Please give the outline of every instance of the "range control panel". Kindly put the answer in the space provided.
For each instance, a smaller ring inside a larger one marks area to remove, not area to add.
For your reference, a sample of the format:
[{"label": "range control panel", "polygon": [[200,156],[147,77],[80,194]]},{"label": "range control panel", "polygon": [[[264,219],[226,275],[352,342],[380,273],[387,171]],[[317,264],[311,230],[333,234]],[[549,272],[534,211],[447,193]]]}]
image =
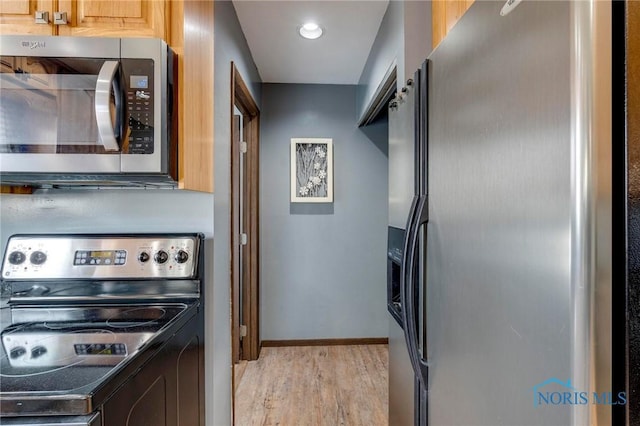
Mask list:
[{"label": "range control panel", "polygon": [[11,366],[28,368],[41,367],[59,367],[73,364],[86,366],[97,365],[116,365],[126,357],[130,351],[135,351],[146,341],[152,337],[154,333],[150,332],[132,331],[116,335],[98,330],[85,330],[81,332],[32,331],[27,330],[6,333],[2,337],[2,343]]},{"label": "range control panel", "polygon": [[2,266],[2,278],[9,280],[60,279],[64,278],[71,279],[83,278],[102,279],[131,278],[193,278],[196,271],[199,239],[191,236],[179,237],[143,237],[67,236],[35,236],[20,235],[9,238]]}]

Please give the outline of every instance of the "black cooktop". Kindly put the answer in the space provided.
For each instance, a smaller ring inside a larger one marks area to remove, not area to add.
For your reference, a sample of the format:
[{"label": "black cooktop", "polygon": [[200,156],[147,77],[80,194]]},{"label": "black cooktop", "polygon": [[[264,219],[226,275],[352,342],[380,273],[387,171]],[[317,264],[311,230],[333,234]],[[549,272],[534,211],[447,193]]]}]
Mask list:
[{"label": "black cooktop", "polygon": [[[0,423],[9,418],[36,416],[42,417],[77,416],[101,412],[107,401],[121,390],[127,390],[119,398],[127,399],[135,388],[126,386],[127,381],[136,385],[149,374],[155,375],[157,369],[162,370],[175,353],[174,340],[186,335],[199,335],[202,328],[201,287],[204,276],[202,250],[203,234],[24,234],[11,236],[6,245],[0,277]],[[132,395],[129,408],[138,403]],[[171,371],[178,366],[166,366]]]},{"label": "black cooktop", "polygon": [[65,414],[89,414],[97,402],[92,400],[99,389],[107,384],[114,387],[119,381],[114,378],[122,374],[126,378],[130,372],[153,355],[154,351],[179,327],[195,314],[198,305],[177,304],[131,305],[22,307],[10,309],[11,323],[6,325],[7,309],[3,309],[4,316],[0,357],[0,397],[3,414],[16,411],[28,413],[36,406],[46,405],[48,400],[56,399],[56,407],[61,407],[60,400],[66,400]]}]

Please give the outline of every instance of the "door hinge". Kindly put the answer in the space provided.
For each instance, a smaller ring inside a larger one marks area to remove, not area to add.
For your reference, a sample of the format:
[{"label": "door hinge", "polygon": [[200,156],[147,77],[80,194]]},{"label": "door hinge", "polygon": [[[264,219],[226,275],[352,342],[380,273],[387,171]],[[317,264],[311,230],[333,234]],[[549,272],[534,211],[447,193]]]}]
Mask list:
[{"label": "door hinge", "polygon": [[246,153],[247,151],[247,142],[243,141],[241,142],[240,143],[240,152],[242,153]]},{"label": "door hinge", "polygon": [[240,331],[239,329],[240,335],[240,337],[244,337],[247,336],[247,326],[245,325],[240,325]]},{"label": "door hinge", "polygon": [[240,245],[246,245],[248,240],[248,237],[246,233],[241,233],[240,236]]}]

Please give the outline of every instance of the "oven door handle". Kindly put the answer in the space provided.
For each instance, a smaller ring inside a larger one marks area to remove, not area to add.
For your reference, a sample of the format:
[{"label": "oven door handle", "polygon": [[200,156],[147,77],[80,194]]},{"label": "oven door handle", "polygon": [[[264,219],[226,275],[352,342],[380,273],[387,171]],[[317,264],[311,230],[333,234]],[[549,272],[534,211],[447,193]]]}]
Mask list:
[{"label": "oven door handle", "polygon": [[[117,138],[116,130],[121,126],[119,125],[122,103],[117,76],[119,65],[119,61],[105,61],[98,75],[95,91],[95,113],[100,142],[107,151],[118,151],[120,148]],[[112,87],[113,88],[115,99],[115,124],[111,115],[111,104],[110,100]]]}]

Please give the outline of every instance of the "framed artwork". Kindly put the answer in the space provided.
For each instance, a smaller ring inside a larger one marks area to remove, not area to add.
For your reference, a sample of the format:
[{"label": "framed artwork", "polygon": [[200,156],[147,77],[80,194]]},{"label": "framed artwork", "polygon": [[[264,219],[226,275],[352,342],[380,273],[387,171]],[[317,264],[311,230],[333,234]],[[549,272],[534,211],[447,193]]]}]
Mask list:
[{"label": "framed artwork", "polygon": [[292,138],[290,162],[291,174],[291,202],[302,203],[333,203],[333,161],[332,138]]}]

